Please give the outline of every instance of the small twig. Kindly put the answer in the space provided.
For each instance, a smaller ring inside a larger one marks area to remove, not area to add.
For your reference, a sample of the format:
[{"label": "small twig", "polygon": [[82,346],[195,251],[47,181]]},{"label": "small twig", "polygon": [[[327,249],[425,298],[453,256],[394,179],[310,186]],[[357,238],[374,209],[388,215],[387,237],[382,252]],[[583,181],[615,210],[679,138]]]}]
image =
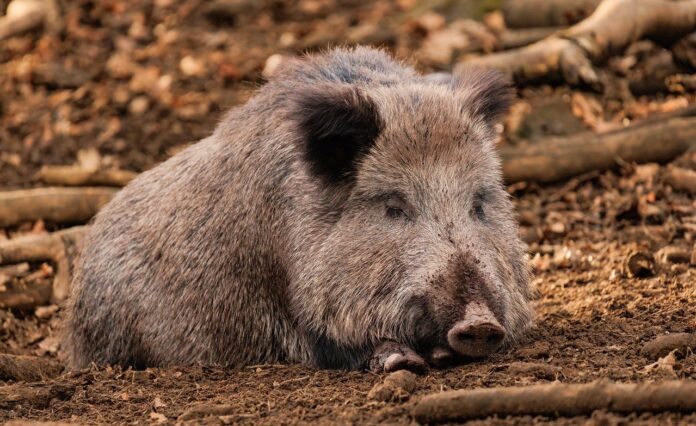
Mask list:
[{"label": "small twig", "polygon": [[310,376],[301,376],[303,377],[294,378],[285,380],[281,382],[274,382],[273,385],[275,388],[280,387],[286,384],[302,381],[306,380],[310,378]]}]

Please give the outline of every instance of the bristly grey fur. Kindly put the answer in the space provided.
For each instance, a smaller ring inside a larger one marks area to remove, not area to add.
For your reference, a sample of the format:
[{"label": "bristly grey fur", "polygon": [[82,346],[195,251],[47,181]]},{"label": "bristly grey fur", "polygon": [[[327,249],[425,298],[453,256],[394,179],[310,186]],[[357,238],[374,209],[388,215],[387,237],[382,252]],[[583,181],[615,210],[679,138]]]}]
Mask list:
[{"label": "bristly grey fur", "polygon": [[339,49],[291,62],[245,105],[229,111],[212,135],[137,178],[125,188],[97,215],[87,237],[73,284],[66,331],[66,346],[73,368],[93,363],[143,367],[168,365],[213,364],[232,366],[280,361],[305,363],[323,367],[359,368],[380,341],[392,340],[422,351],[446,341],[444,336],[473,300],[489,305],[512,342],[520,336],[531,321],[529,280],[511,204],[503,188],[499,160],[494,150],[494,125],[509,103],[509,85],[495,73],[480,70],[455,78],[423,78],[380,51],[366,48]]}]

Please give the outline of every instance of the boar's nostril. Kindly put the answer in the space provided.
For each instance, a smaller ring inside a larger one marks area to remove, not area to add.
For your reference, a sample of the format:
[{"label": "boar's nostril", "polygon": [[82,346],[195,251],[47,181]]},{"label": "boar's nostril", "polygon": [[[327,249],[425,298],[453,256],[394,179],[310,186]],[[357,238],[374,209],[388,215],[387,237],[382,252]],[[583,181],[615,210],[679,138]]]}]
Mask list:
[{"label": "boar's nostril", "polygon": [[454,326],[448,333],[448,342],[453,349],[460,354],[469,357],[483,357],[489,355],[500,347],[505,337],[505,333],[501,326],[495,322],[488,322],[474,321],[476,322],[461,321]]},{"label": "boar's nostril", "polygon": [[457,335],[456,337],[460,342],[465,343],[475,343],[476,337],[474,334],[468,332],[464,332]]},{"label": "boar's nostril", "polygon": [[487,343],[493,345],[497,345],[501,344],[504,338],[504,334],[500,333],[495,333],[488,336],[487,337]]}]

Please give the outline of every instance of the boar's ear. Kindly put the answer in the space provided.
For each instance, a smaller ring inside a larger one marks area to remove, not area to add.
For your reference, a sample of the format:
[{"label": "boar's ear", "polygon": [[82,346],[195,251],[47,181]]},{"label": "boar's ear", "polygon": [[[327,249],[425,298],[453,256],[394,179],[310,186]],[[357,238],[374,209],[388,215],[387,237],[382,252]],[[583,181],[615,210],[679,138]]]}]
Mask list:
[{"label": "boar's ear", "polygon": [[498,71],[469,66],[463,66],[448,80],[443,73],[434,74],[425,78],[435,84],[449,84],[452,89],[463,97],[465,108],[489,122],[498,122],[507,111],[513,99],[514,91],[511,81],[506,75]]},{"label": "boar's ear", "polygon": [[312,88],[297,95],[292,99],[291,113],[290,118],[295,121],[302,136],[301,141],[305,158],[313,172],[330,183],[350,182],[354,176],[358,160],[370,149],[381,130],[381,122],[376,105],[356,87],[347,85],[343,86],[325,85]]},{"label": "boar's ear", "polygon": [[464,93],[470,106],[475,114],[483,116],[484,119],[490,122],[496,122],[502,118],[509,108],[513,98],[513,88],[512,83],[506,75],[498,71],[471,67],[465,67],[456,74],[459,81],[459,90]]}]

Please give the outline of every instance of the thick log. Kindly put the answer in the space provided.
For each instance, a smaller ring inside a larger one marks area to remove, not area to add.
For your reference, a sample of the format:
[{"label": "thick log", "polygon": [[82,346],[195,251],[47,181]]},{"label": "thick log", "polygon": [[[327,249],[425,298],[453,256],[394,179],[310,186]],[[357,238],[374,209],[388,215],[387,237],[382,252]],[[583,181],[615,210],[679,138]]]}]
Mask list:
[{"label": "thick log", "polygon": [[606,410],[620,413],[673,411],[678,412],[696,412],[696,381],[687,380],[683,381],[670,381],[647,383],[614,383],[607,381],[598,381],[586,384],[571,384],[555,383],[529,386],[447,391],[426,396],[415,405],[413,412],[415,419],[421,423],[438,423],[459,421],[492,416],[524,415],[571,416],[587,415],[596,410]]},{"label": "thick log", "polygon": [[112,198],[118,190],[113,188],[82,187],[80,188],[41,188],[3,192],[0,193],[0,227],[7,227],[21,222],[42,219],[57,223],[84,223],[94,216],[98,210]]},{"label": "thick log", "polygon": [[470,57],[455,68],[455,72],[462,67],[472,65],[499,69],[512,75],[517,82],[521,83],[551,78],[561,78],[570,84],[585,84],[597,88],[601,87],[601,82],[593,67],[593,63],[600,63],[635,41],[646,38],[664,44],[673,43],[693,31],[696,26],[696,0],[688,0],[676,2],[665,0],[604,0],[588,18],[575,25],[528,46],[489,55]]},{"label": "thick log", "polygon": [[564,138],[551,138],[528,147],[502,148],[501,154],[505,179],[510,183],[522,181],[553,182],[595,170],[606,170],[614,168],[618,165],[617,160],[639,163],[656,162],[666,162],[682,154],[696,144],[696,118],[678,117],[659,122],[653,121],[602,134],[583,133]]},{"label": "thick log", "polygon": [[[21,237],[0,242],[0,264],[7,264],[38,261],[52,261],[56,267],[54,282],[52,287],[51,300],[54,304],[66,298],[70,288],[72,264],[78,255],[86,228],[81,226],[59,231],[49,234]],[[0,291],[0,305],[4,294]]]}]

